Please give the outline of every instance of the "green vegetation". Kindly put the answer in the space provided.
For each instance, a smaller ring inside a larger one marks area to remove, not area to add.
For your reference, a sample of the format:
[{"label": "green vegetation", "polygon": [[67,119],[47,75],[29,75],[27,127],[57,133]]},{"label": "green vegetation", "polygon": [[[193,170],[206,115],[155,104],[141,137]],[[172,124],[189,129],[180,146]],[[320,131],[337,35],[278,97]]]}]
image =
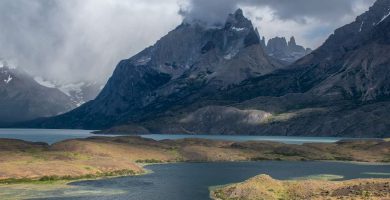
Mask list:
[{"label": "green vegetation", "polygon": [[363,174],[378,176],[389,176],[390,178],[390,173],[385,173],[371,172],[367,172]]},{"label": "green vegetation", "polygon": [[313,175],[304,177],[300,177],[294,179],[296,180],[327,180],[327,181],[343,179],[344,177],[344,176],[328,174],[321,174],[317,175]]},{"label": "green vegetation", "polygon": [[136,163],[151,164],[165,163],[163,161],[154,159],[146,159],[144,160],[136,160]]},{"label": "green vegetation", "polygon": [[136,175],[139,173],[137,173],[132,170],[120,170],[116,171],[104,172],[99,172],[95,174],[88,174],[80,176],[55,176],[57,175],[49,176],[44,176],[38,179],[27,178],[23,178],[19,179],[13,178],[0,180],[0,184],[12,184],[31,183],[35,183],[40,184],[45,183],[50,183],[62,181],[71,181],[89,179],[95,179],[103,177],[107,177],[126,176]]}]

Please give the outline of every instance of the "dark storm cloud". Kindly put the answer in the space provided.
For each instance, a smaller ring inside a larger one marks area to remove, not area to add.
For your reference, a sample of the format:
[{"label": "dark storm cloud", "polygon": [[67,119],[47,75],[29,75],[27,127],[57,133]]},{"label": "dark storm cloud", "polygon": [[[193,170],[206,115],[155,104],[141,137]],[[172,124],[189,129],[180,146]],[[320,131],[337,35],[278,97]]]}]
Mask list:
[{"label": "dark storm cloud", "polygon": [[275,11],[275,15],[282,19],[287,20],[291,20],[291,19],[303,22],[305,22],[306,17],[313,18],[325,21],[337,20],[347,15],[355,14],[356,7],[360,4],[366,4],[363,6],[367,6],[372,4],[374,0],[314,0],[292,0],[281,0],[277,1],[273,0],[260,0],[254,1],[254,0],[250,3],[254,5],[264,6],[268,6]]},{"label": "dark storm cloud", "polygon": [[176,0],[145,0],[141,1],[137,0],[0,0],[0,59],[4,59],[24,69],[34,75],[63,82],[88,80],[104,82],[112,72],[116,64],[122,59],[127,58],[141,50],[146,46],[152,44],[163,35],[180,23],[181,17],[177,15],[178,6]]},{"label": "dark storm cloud", "polygon": [[268,38],[278,36],[289,37],[294,36],[298,39],[300,43],[312,48],[316,48],[337,28],[348,23],[352,22],[355,17],[368,10],[369,6],[373,4],[375,0],[211,0],[190,0],[182,9],[181,14],[185,20],[190,22],[196,20],[200,20],[207,24],[212,26],[224,23],[228,14],[233,12],[238,8],[243,8],[245,15],[251,19],[255,26],[259,28],[260,34]]},{"label": "dark storm cloud", "polygon": [[181,8],[180,14],[183,15],[185,21],[189,22],[196,21],[200,21],[208,23],[209,25],[213,25],[222,23],[226,19],[227,15],[233,11],[238,8],[237,1],[235,0],[190,0],[188,4]]},{"label": "dark storm cloud", "polygon": [[[239,7],[243,7],[245,14],[253,20],[255,24],[266,37],[281,36],[289,37],[293,34],[310,47],[314,47],[336,28],[352,20],[356,15],[365,10],[375,0],[0,0],[0,57],[23,68],[36,76],[62,81],[79,81],[84,80],[104,82],[111,74],[118,61],[131,56],[153,43],[182,22],[182,16],[188,21],[199,20],[205,21],[211,25],[224,22],[228,13],[232,12]],[[262,13],[264,8],[268,8],[267,13]],[[310,19],[318,20],[313,23]]]},{"label": "dark storm cloud", "polygon": [[312,18],[325,21],[336,20],[344,17],[344,16],[353,14],[359,4],[370,5],[375,1],[373,0],[212,0],[214,1],[206,0],[190,0],[186,12],[182,12],[185,18],[190,19],[188,20],[198,19],[212,23],[221,22],[225,19],[227,14],[232,12],[239,7],[243,6],[262,7],[269,7],[274,13],[275,17],[285,20],[295,20],[301,23],[305,23],[307,18]]}]

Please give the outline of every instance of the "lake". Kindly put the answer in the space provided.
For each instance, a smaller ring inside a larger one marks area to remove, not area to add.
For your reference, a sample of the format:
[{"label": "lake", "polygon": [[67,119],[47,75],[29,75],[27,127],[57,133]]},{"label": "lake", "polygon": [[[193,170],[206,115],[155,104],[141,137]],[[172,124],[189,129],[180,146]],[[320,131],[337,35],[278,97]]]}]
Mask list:
[{"label": "lake", "polygon": [[[52,129],[0,129],[0,138],[4,138],[17,139],[34,142],[45,142],[49,144],[69,139],[81,138],[85,138],[93,136],[117,136],[115,135],[100,135],[92,134],[90,130],[74,130]],[[298,137],[270,136],[229,136],[207,135],[158,135],[142,135],[142,137],[157,140],[172,139],[195,138],[199,138],[215,140],[242,141],[269,141],[280,142],[290,144],[315,143],[331,143],[336,142],[342,139],[346,139],[348,138],[316,137]]]},{"label": "lake", "polygon": [[153,139],[159,141],[159,140],[170,139],[174,140],[176,139],[193,138],[197,138],[213,140],[223,140],[240,142],[249,141],[266,141],[279,142],[288,144],[292,144],[315,143],[333,143],[339,141],[343,139],[349,139],[347,138],[325,137],[310,137],[288,136],[248,136],[222,135],[224,136],[218,135],[165,135],[161,134],[161,135],[154,134],[152,135],[142,135],[142,137],[147,138]]},{"label": "lake", "polygon": [[[201,200],[209,198],[209,187],[244,181],[249,178],[261,174],[268,174],[275,178],[284,180],[314,175],[327,174],[341,176],[345,179],[362,178],[379,178],[381,177],[390,178],[390,165],[359,164],[336,162],[290,162],[266,161],[262,162],[213,163],[183,163],[147,166],[146,168],[154,172],[143,176],[125,177],[87,181],[74,182],[66,186],[47,186],[47,190],[38,190],[28,187],[20,186],[20,189],[8,188],[12,194],[29,194],[32,198],[55,199],[74,200],[72,199],[87,200],[109,200],[113,199],[118,200],[163,200],[167,199],[172,200]],[[45,142],[50,144],[67,139],[84,138],[92,136],[97,136],[86,130],[59,130],[37,129],[0,129],[0,138],[10,138],[19,139],[36,142]],[[250,140],[255,141],[274,141],[295,144],[299,144],[309,142],[335,142],[340,140],[340,138],[283,137],[253,136],[220,136],[198,135],[144,135],[143,137],[157,140],[191,138],[201,138],[217,140],[246,141]]]},{"label": "lake", "polygon": [[277,179],[283,180],[322,174],[338,175],[344,177],[343,179],[364,178],[377,178],[381,177],[390,178],[390,165],[381,165],[359,164],[336,162],[304,162],[266,161],[262,162],[220,163],[184,163],[149,166],[146,168],[155,172],[144,176],[126,177],[88,181],[83,181],[71,183],[72,189],[56,190],[46,194],[49,198],[42,199],[85,200],[147,200],[204,200],[209,199],[209,187],[244,181],[249,178],[261,174],[267,174]]},{"label": "lake", "polygon": [[91,133],[93,131],[87,130],[76,130],[54,129],[0,129],[0,138],[18,139],[33,142],[44,142],[50,144],[61,141],[69,139],[81,138],[85,138],[93,136],[97,136],[96,135]]}]

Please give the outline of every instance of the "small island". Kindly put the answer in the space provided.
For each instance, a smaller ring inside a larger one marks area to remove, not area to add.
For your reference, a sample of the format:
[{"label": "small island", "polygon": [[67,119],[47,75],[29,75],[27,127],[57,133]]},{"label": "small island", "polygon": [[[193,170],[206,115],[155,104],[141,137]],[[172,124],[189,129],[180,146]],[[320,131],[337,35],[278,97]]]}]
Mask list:
[{"label": "small island", "polygon": [[213,190],[211,193],[211,198],[215,200],[272,200],[287,199],[296,200],[303,199],[322,200],[324,199],[329,200],[344,199],[367,200],[365,199],[374,200],[390,199],[390,179],[360,179],[344,181],[314,180],[300,180],[282,181],[276,180],[266,175],[260,175],[241,183],[235,184]]}]

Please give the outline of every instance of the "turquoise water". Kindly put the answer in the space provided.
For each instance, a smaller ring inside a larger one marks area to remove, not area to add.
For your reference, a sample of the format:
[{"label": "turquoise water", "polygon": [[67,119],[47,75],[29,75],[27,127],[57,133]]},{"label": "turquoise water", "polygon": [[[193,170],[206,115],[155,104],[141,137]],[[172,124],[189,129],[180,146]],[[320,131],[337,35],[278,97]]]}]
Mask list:
[{"label": "turquoise water", "polygon": [[[52,197],[45,199],[82,200],[183,200],[205,200],[209,199],[209,187],[244,181],[249,178],[261,174],[267,174],[277,179],[285,180],[321,174],[339,175],[345,178],[342,179],[367,178],[377,178],[381,177],[390,178],[390,165],[364,165],[348,163],[334,162],[287,162],[267,161],[263,162],[220,163],[184,163],[148,166],[147,168],[155,172],[147,175],[131,177],[124,177],[90,181],[84,181],[72,183],[69,185],[76,187],[70,190],[61,190],[53,191],[47,195]],[[373,175],[374,171],[378,175]]]},{"label": "turquoise water", "polygon": [[280,142],[288,144],[292,144],[315,143],[333,143],[347,138],[322,137],[306,137],[284,136],[234,136],[228,135],[230,136],[208,135],[143,135],[142,137],[148,138],[156,140],[173,139],[196,138],[208,139],[215,140],[224,140],[241,142],[244,141],[267,141]]},{"label": "turquoise water", "polygon": [[95,135],[91,133],[93,131],[85,130],[66,130],[60,129],[62,130],[56,129],[0,129],[0,138],[18,139],[33,142],[44,142],[50,144],[61,141],[69,139],[82,138],[90,137]]},{"label": "turquoise water", "polygon": [[[50,144],[61,141],[69,139],[81,138],[85,138],[93,136],[117,136],[115,135],[100,135],[92,134],[90,130],[74,130],[52,129],[0,129],[0,138],[4,138],[19,139],[27,141],[36,142],[45,142]],[[173,139],[195,138],[199,138],[215,140],[242,141],[269,141],[280,142],[290,144],[315,143],[333,143],[338,141],[342,139],[349,139],[347,138],[321,137],[306,137],[284,136],[243,136],[209,135],[164,135],[156,135],[142,135],[142,137],[156,140]]]}]

